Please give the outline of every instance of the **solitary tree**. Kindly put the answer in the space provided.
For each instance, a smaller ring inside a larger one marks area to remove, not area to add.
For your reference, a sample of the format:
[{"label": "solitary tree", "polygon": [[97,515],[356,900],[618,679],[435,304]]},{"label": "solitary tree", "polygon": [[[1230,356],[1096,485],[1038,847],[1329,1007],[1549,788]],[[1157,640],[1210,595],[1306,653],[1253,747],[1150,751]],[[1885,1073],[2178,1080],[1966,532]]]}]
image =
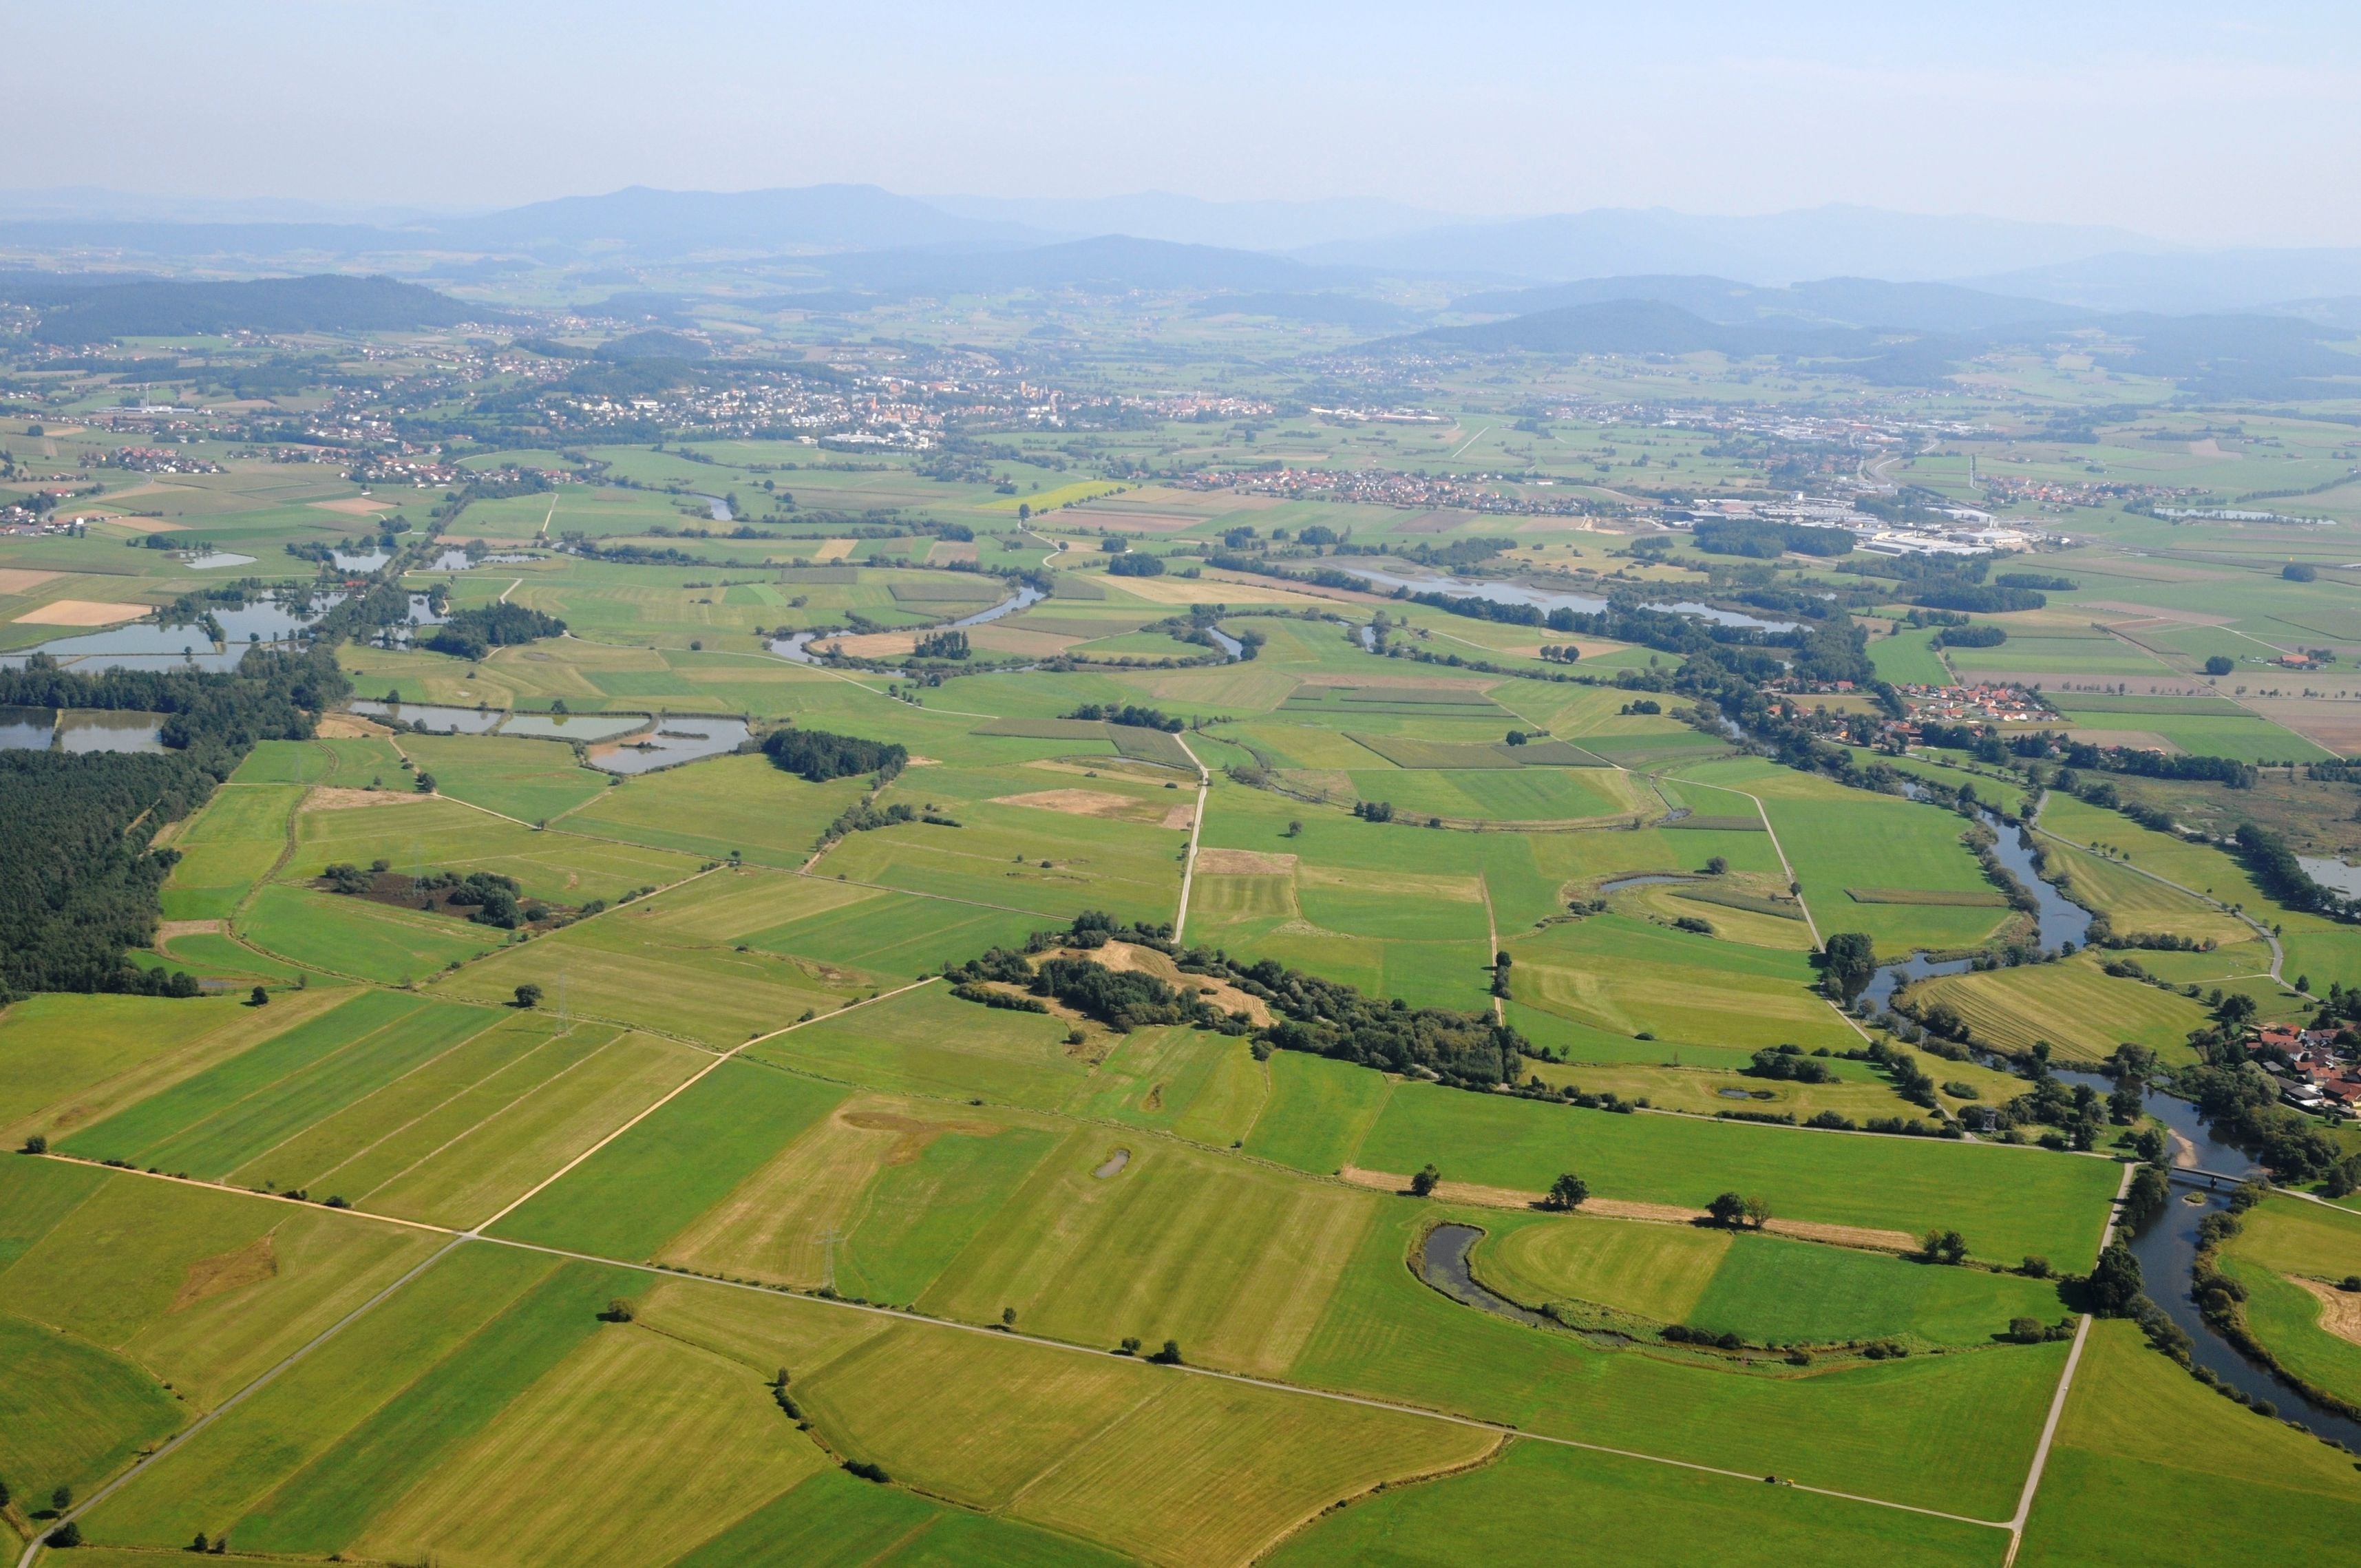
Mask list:
[{"label": "solitary tree", "polygon": [[1830,995],[1848,1006],[1867,988],[1875,972],[1876,965],[1872,940],[1866,934],[1856,932],[1836,932],[1828,938],[1823,957],[1823,985]]},{"label": "solitary tree", "polygon": [[1433,1192],[1441,1179],[1441,1172],[1431,1161],[1411,1178],[1411,1190],[1412,1195],[1425,1199]]},{"label": "solitary tree", "polygon": [[1560,1174],[1553,1183],[1543,1201],[1544,1208],[1555,1211],[1570,1211],[1579,1207],[1590,1196],[1587,1183],[1579,1175],[1570,1172]]},{"label": "solitary tree", "polygon": [[256,984],[251,990],[249,1001],[250,1005],[258,1007],[267,1005],[269,1000],[266,987],[261,984]]},{"label": "solitary tree", "polygon": [[1713,855],[1706,861],[1704,869],[1708,875],[1719,876],[1726,874],[1729,869],[1729,863],[1725,856]]},{"label": "solitary tree", "polygon": [[1763,1229],[1772,1214],[1767,1201],[1756,1196],[1749,1196],[1743,1200],[1743,1210],[1746,1221],[1751,1227],[1758,1231]]},{"label": "solitary tree", "polygon": [[1748,1218],[1748,1207],[1746,1200],[1736,1192],[1725,1191],[1713,1199],[1708,1206],[1708,1213],[1715,1223],[1725,1228],[1736,1229],[1741,1226]]},{"label": "solitary tree", "polygon": [[517,986],[514,992],[516,1004],[519,1008],[531,1010],[538,1006],[542,1000],[544,992],[539,985],[528,982]]}]

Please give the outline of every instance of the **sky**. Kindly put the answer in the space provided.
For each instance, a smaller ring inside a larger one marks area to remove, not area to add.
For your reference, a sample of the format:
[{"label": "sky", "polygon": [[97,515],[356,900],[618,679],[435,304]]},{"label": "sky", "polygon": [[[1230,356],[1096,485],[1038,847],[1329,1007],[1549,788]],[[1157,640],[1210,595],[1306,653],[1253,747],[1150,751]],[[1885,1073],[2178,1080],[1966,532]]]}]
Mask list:
[{"label": "sky", "polygon": [[2288,3],[1991,4],[1338,4],[794,3],[492,0],[105,0],[50,5],[0,0],[12,61],[0,188],[93,186],[159,194],[478,209],[637,184],[719,191],[848,181],[913,192],[1071,198],[1161,190],[1214,199],[1380,198],[1472,216],[1652,205],[1708,214],[1764,213],[1843,202],[1908,211],[2109,225],[2199,246],[2361,244],[2361,5]]}]

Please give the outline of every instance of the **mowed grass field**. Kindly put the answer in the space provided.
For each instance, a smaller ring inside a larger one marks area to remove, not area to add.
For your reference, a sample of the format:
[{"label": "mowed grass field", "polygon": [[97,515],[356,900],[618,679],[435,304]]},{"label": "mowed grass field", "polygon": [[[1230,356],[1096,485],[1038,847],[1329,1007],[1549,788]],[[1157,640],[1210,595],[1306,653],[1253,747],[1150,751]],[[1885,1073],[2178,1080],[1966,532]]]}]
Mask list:
[{"label": "mowed grass field", "polygon": [[[2361,1524],[2361,1488],[2348,1455],[2221,1398],[2147,1348],[2135,1325],[2118,1321],[2097,1321],[2072,1389],[2043,1484],[2028,1521],[2020,1563],[2048,1568],[2213,1564],[2234,1560],[2303,1561],[2317,1541],[2347,1539]],[[2290,1520],[2300,1520],[2304,1544],[2290,1546]]]},{"label": "mowed grass field", "polygon": [[1289,1540],[1268,1561],[1279,1568],[1313,1568],[1374,1563],[1438,1568],[1476,1561],[1529,1568],[1564,1562],[1569,1541],[1602,1560],[1710,1568],[1780,1568],[1797,1562],[1871,1567],[1899,1562],[1931,1564],[1998,1564],[2007,1543],[2004,1533],[1953,1521],[1930,1520],[1783,1487],[1685,1472],[1629,1458],[1518,1439],[1493,1464],[1457,1476],[1397,1488],[1329,1517]]},{"label": "mowed grass field", "polygon": [[2147,1046],[2171,1066],[2194,1059],[2186,1036],[2209,1023],[2202,1003],[2132,979],[2106,976],[2095,954],[2085,952],[2058,962],[1929,978],[1908,988],[1907,1000],[1924,1006],[1949,1005],[1970,1025],[1975,1042],[2015,1057],[2029,1054],[2037,1042],[2047,1041],[2061,1059],[2096,1063],[2126,1041]]},{"label": "mowed grass field", "polygon": [[721,868],[653,897],[628,904],[457,971],[436,987],[453,996],[494,1003],[509,999],[519,983],[538,983],[557,1010],[726,1047],[895,988],[995,946],[1018,945],[1045,921],[1023,913],[904,894],[773,870]]},{"label": "mowed grass field", "polygon": [[1893,1337],[1920,1348],[1988,1345],[2018,1315],[2053,1321],[2067,1313],[2055,1284],[1973,1269],[1937,1267],[1889,1255],[1828,1247],[1813,1243],[1623,1220],[1586,1218],[1579,1215],[1497,1226],[1471,1260],[1478,1276],[1509,1297],[1536,1307],[1554,1301],[1596,1304],[1656,1324],[1677,1323],[1717,1333],[1736,1332],[1752,1343],[1829,1344]]},{"label": "mowed grass field", "polygon": [[1408,1174],[1433,1161],[1447,1179],[1539,1194],[1564,1170],[1581,1174],[1598,1196],[1701,1208],[1724,1190],[1761,1196],[1776,1218],[1902,1232],[1915,1237],[1930,1227],[1960,1229],[1975,1256],[2013,1265],[2027,1254],[2048,1256],[2061,1268],[2085,1267],[2092,1255],[2120,1176],[2112,1162],[1999,1146],[1767,1127],[1665,1115],[1618,1114],[1403,1083],[1394,1092],[1353,1157],[1358,1168]]}]

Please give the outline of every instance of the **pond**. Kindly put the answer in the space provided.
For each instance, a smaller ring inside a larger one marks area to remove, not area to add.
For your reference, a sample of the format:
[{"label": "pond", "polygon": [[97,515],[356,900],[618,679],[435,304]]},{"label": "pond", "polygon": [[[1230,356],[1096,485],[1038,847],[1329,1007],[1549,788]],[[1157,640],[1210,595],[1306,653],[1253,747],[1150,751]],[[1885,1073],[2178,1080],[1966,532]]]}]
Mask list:
[{"label": "pond", "polygon": [[191,570],[211,570],[254,564],[257,558],[250,555],[216,551],[187,559],[182,564]]},{"label": "pond", "polygon": [[339,570],[363,575],[373,573],[384,566],[391,558],[390,553],[381,550],[366,553],[331,552],[333,563]]},{"label": "pond", "polygon": [[698,493],[697,498],[707,502],[710,521],[735,521],[733,514],[725,498]]},{"label": "pond", "polygon": [[384,719],[397,719],[431,731],[470,734],[488,733],[498,728],[507,715],[506,709],[473,708],[418,704],[390,703],[373,700],[359,700],[349,704],[352,710],[368,717]]},{"label": "pond", "polygon": [[459,572],[481,565],[512,565],[528,563],[544,558],[536,554],[521,553],[493,553],[472,558],[465,549],[447,547],[423,566],[415,570],[437,572]]},{"label": "pond", "polygon": [[588,743],[620,737],[649,727],[649,716],[639,714],[588,714],[584,715],[520,715],[511,717],[500,731],[502,735],[554,739]]},{"label": "pond", "polygon": [[748,739],[752,730],[747,719],[705,716],[661,715],[653,732],[622,742],[594,746],[588,754],[589,765],[616,773],[638,774],[708,757],[729,754]]},{"label": "pond", "polygon": [[166,749],[159,739],[163,715],[137,710],[67,710],[60,715],[57,731],[57,749],[69,753],[126,752],[161,752]]},{"label": "pond", "polygon": [[0,750],[47,750],[52,745],[57,718],[56,711],[49,708],[0,706]]},{"label": "pond", "polygon": [[1422,1250],[1422,1277],[1428,1284],[1465,1305],[1532,1327],[1553,1327],[1553,1321],[1499,1295],[1474,1278],[1468,1260],[1473,1245],[1486,1234],[1476,1226],[1446,1223],[1428,1234]]},{"label": "pond", "polygon": [[[1609,600],[1592,596],[1551,592],[1499,580],[1466,580],[1444,575],[1411,577],[1378,567],[1331,558],[1324,565],[1386,587],[1484,599],[1494,603],[1529,605],[1545,612],[1562,608],[1584,614],[1598,614],[1609,608]],[[1795,622],[1766,620],[1691,601],[1646,606],[1729,626],[1770,631],[1794,630]]]},{"label": "pond", "polygon": [[2301,868],[2318,883],[2345,897],[2361,897],[2361,868],[2333,858],[2298,856]]}]

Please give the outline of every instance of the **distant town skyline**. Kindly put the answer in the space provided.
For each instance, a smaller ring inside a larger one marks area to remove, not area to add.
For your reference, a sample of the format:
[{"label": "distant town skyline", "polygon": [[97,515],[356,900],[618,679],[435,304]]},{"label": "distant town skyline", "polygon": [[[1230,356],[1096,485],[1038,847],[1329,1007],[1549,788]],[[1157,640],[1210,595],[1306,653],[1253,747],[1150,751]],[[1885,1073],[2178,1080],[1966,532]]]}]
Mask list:
[{"label": "distant town skyline", "polygon": [[1252,7],[1221,2],[1151,16],[1038,1],[985,9],[915,3],[886,22],[826,6],[698,0],[660,8],[602,3],[322,5],[241,0],[199,10],[134,0],[107,8],[102,31],[82,8],[14,11],[15,112],[0,184],[18,190],[85,185],[161,194],[483,208],[638,184],[708,191],[861,181],[905,192],[1096,199],[1157,190],[1215,200],[1378,199],[1470,217],[1660,205],[1699,214],[1760,214],[1832,203],[2120,227],[2190,245],[2361,245],[2350,171],[2361,164],[2361,19],[2347,6],[2269,0],[2231,13],[2190,3],[1908,8],[1823,1],[1777,10],[1710,3],[1636,16],[1601,6],[1493,4],[1445,13],[1398,5]]}]

